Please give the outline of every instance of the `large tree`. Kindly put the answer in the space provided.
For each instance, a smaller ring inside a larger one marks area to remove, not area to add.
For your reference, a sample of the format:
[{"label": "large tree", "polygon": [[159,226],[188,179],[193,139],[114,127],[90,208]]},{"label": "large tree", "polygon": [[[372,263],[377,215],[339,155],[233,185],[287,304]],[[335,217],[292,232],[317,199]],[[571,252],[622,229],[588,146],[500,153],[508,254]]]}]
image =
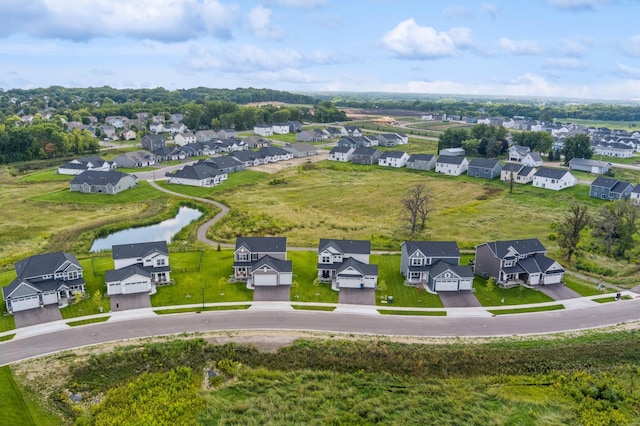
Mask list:
[{"label": "large tree", "polygon": [[427,219],[431,210],[431,198],[425,185],[418,183],[409,189],[405,195],[401,200],[402,212],[403,219],[406,220],[409,229],[412,235],[418,231],[424,229],[426,224]]},{"label": "large tree", "polygon": [[587,206],[584,204],[575,203],[570,206],[569,210],[561,222],[557,226],[558,242],[561,248],[565,251],[567,261],[570,262],[574,253],[576,253],[582,230],[590,223],[590,217]]},{"label": "large tree", "polygon": [[543,131],[537,132],[518,132],[513,134],[513,140],[515,144],[528,147],[533,151],[542,153],[543,152],[548,152],[551,148],[554,141],[552,135],[548,132]]},{"label": "large tree", "polygon": [[593,157],[593,152],[589,135],[583,134],[577,134],[566,138],[562,152],[564,156],[565,165],[573,158],[582,158],[589,159]]},{"label": "large tree", "polygon": [[593,226],[593,234],[601,243],[607,255],[619,257],[624,257],[627,251],[633,248],[635,243],[634,236],[638,230],[638,208],[630,204],[628,200],[622,199],[602,206],[598,211]]}]

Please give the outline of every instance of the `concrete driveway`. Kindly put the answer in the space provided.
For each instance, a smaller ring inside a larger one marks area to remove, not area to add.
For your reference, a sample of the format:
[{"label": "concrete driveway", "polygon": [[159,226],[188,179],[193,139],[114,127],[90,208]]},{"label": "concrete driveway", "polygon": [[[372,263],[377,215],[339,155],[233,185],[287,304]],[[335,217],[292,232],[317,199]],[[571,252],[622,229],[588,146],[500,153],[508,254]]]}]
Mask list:
[{"label": "concrete driveway", "polygon": [[254,294],[253,301],[273,301],[290,302],[290,286],[275,286],[273,287],[256,287],[254,290]]},{"label": "concrete driveway", "polygon": [[59,308],[57,304],[43,306],[45,307],[31,309],[14,313],[14,317],[16,328],[19,328],[53,321],[62,320],[62,316]]},{"label": "concrete driveway", "polygon": [[118,295],[114,295],[110,297],[111,311],[126,310],[132,309],[147,308],[151,308],[150,295],[147,293],[136,293],[138,294]]},{"label": "concrete driveway", "polygon": [[343,304],[370,305],[375,305],[375,289],[358,289],[344,288],[339,290],[339,298],[338,303]]},{"label": "concrete driveway", "polygon": [[555,300],[560,300],[576,298],[583,297],[563,284],[553,284],[551,285],[541,285],[537,287],[540,291]]},{"label": "concrete driveway", "polygon": [[481,307],[480,303],[472,291],[454,291],[448,292],[438,292],[438,295],[443,303],[444,307]]}]

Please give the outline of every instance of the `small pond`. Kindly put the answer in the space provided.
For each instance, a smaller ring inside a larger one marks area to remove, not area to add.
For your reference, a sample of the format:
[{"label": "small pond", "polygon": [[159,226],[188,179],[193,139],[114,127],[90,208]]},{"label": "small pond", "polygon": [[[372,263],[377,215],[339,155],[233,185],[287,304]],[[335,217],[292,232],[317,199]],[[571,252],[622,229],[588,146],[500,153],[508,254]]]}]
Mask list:
[{"label": "small pond", "polygon": [[174,235],[191,222],[199,218],[203,215],[199,210],[187,207],[180,207],[176,216],[172,218],[153,225],[143,227],[127,229],[113,233],[105,237],[94,240],[90,250],[91,252],[95,252],[105,250],[111,250],[113,245],[128,244],[155,241],[167,241],[169,244]]}]

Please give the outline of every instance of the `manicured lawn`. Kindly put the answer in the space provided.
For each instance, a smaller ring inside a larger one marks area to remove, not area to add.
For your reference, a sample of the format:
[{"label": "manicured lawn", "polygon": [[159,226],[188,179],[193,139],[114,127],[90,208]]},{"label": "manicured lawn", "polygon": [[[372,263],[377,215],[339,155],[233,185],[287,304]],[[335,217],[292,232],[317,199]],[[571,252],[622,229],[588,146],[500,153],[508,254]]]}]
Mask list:
[{"label": "manicured lawn", "polygon": [[[114,268],[110,255],[107,257],[102,257],[83,259],[78,259],[83,269],[83,277],[85,281],[85,293],[87,297],[79,302],[68,305],[60,310],[63,318],[66,319],[95,314],[100,313],[99,306],[103,306],[103,312],[108,312],[110,309],[110,301],[106,295],[105,271]],[[99,290],[103,298],[99,301],[95,298],[95,292]]]},{"label": "manicured lawn", "polygon": [[71,192],[68,187],[55,192],[35,196],[33,200],[55,203],[92,204],[100,204],[98,205],[108,204],[137,203],[167,195],[150,186],[146,181],[140,181],[136,187],[129,189],[117,194],[90,194],[78,192]]},{"label": "manicured lawn", "polygon": [[206,188],[184,185],[170,184],[164,180],[155,182],[160,186],[171,191],[190,196],[204,198],[245,186],[249,186],[262,181],[269,177],[267,173],[250,170],[244,170],[244,171],[228,174],[228,179],[221,184],[210,188]]},{"label": "manicured lawn", "polygon": [[62,181],[69,182],[73,179],[74,176],[66,175],[57,173],[57,169],[48,169],[34,172],[24,175],[19,178],[19,181],[24,182]]},{"label": "manicured lawn", "polygon": [[[594,301],[600,303],[607,303],[616,301],[616,297],[615,296],[611,296],[611,297],[598,298],[592,299]],[[625,295],[621,297],[621,300],[630,300],[633,298],[627,295]]]},{"label": "manicured lawn", "polygon": [[558,310],[564,309],[564,305],[560,304],[556,305],[551,305],[535,307],[523,308],[518,309],[518,308],[513,309],[499,310],[490,310],[489,312],[495,315],[502,315],[513,314],[526,313],[547,311]]},{"label": "manicured lawn", "polygon": [[212,311],[233,310],[242,310],[247,309],[252,305],[233,305],[229,306],[205,306],[205,308],[200,307],[168,309],[164,310],[160,309],[153,311],[157,314],[172,314],[194,312]]},{"label": "manicured lawn", "polygon": [[296,310],[303,310],[324,311],[334,311],[336,307],[328,306],[323,306],[303,305],[292,305],[292,308]]},{"label": "manicured lawn", "polygon": [[[14,316],[12,315],[0,315],[0,332],[2,332],[15,329],[15,323]],[[4,308],[2,310],[4,313]],[[4,306],[4,302],[2,302],[3,304]]]},{"label": "manicured lawn", "polygon": [[31,425],[36,426],[61,425],[62,421],[58,418],[45,412],[36,403],[33,395],[29,395],[17,385],[8,366],[0,367],[0,411],[2,418],[0,422],[4,425],[29,426]]},{"label": "manicured lawn", "polygon": [[376,304],[380,306],[389,306],[381,302],[382,296],[393,296],[393,306],[412,307],[437,308],[444,306],[438,296],[412,286],[404,286],[404,278],[400,273],[400,255],[370,255],[370,263],[374,264],[378,264],[379,274],[379,286],[381,279],[385,281],[387,286],[387,290],[383,295],[383,290],[376,291]]},{"label": "manicured lawn", "polygon": [[474,278],[474,283],[475,295],[482,306],[491,306],[514,305],[551,302],[555,300],[537,290],[528,288],[523,286],[507,289],[499,288],[497,285],[489,292],[486,287],[486,279],[476,275]]},{"label": "manicured lawn", "polygon": [[287,258],[292,261],[293,271],[293,280],[298,283],[297,287],[291,288],[291,300],[301,302],[338,303],[338,292],[332,290],[330,283],[321,283],[314,285],[313,283],[317,276],[317,262],[318,260],[317,253],[312,251],[288,251]]},{"label": "manicured lawn", "polygon": [[[144,166],[146,167],[130,168],[119,168],[116,170],[124,173],[133,174],[137,172],[142,172],[149,171],[158,170],[158,167],[148,166]],[[171,164],[167,164],[163,163],[163,166],[167,166]]]},{"label": "manicured lawn", "polygon": [[579,294],[584,297],[598,295],[598,294],[615,292],[615,290],[605,287],[604,286],[602,291],[598,291],[597,285],[593,283],[586,281],[569,274],[564,274],[563,280],[566,286]]},{"label": "manicured lawn", "polygon": [[13,339],[13,336],[14,338],[16,334],[14,332],[13,334],[3,335],[5,336],[0,336],[0,342],[4,341],[8,341]]},{"label": "manicured lawn", "polygon": [[406,310],[408,311],[402,310],[384,310],[380,309],[382,310],[378,310],[379,313],[385,315],[400,315],[423,316],[446,316],[446,311],[418,311]]},{"label": "manicured lawn", "polygon": [[77,326],[91,324],[96,323],[105,322],[111,317],[107,316],[104,316],[106,317],[95,318],[82,320],[74,321],[67,322],[67,325],[72,326]]},{"label": "manicured lawn", "polygon": [[[185,272],[171,272],[171,278],[175,281],[175,285],[159,287],[157,293],[151,297],[152,306],[167,306],[200,303],[203,297],[203,286],[205,303],[253,301],[253,291],[246,289],[246,284],[242,282],[232,283],[227,282],[228,277],[233,274],[233,250],[227,250],[218,251],[210,250],[202,251],[202,259],[199,271],[190,269]],[[201,253],[201,252],[170,253],[170,265],[184,265],[190,268],[197,268]]]}]

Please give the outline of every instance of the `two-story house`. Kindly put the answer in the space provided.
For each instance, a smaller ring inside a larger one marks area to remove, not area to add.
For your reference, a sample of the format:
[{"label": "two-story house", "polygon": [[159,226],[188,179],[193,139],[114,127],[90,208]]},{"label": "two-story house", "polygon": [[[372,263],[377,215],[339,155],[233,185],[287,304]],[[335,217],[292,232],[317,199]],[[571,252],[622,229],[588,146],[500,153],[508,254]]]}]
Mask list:
[{"label": "two-story house", "polygon": [[534,285],[561,284],[565,270],[554,260],[546,256],[546,250],[539,240],[535,239],[530,239],[488,242],[477,246],[475,258],[475,274],[487,277],[493,277],[500,286],[507,287],[521,284]]},{"label": "two-story house", "polygon": [[438,173],[442,173],[447,175],[458,176],[467,171],[469,163],[467,159],[462,156],[444,155],[440,155],[436,161],[436,166],[435,171]]},{"label": "two-story house", "polygon": [[17,312],[52,304],[59,304],[63,303],[76,292],[85,292],[85,282],[83,276],[83,268],[73,254],[62,252],[56,252],[32,256],[15,263],[16,278],[8,285],[2,288],[2,293],[9,313]]},{"label": "two-story house", "polygon": [[106,271],[107,295],[142,293],[151,293],[156,284],[170,282],[170,275],[169,254],[166,240],[140,243],[117,245],[112,246],[112,256],[114,263],[114,270]]},{"label": "two-story house", "polygon": [[502,168],[501,164],[498,160],[494,159],[474,158],[469,162],[467,172],[468,176],[478,177],[483,178],[489,179],[493,179],[500,176]]},{"label": "two-story house", "polygon": [[348,162],[352,161],[353,153],[356,149],[352,147],[340,146],[335,146],[330,152],[327,159],[331,161]]},{"label": "two-story house", "polygon": [[566,170],[546,168],[542,167],[533,175],[533,186],[548,189],[559,190],[577,185],[577,180],[573,174]]},{"label": "two-story house", "polygon": [[424,170],[434,170],[437,158],[434,154],[412,154],[407,161],[406,165],[407,169]]},{"label": "two-story house", "polygon": [[370,248],[370,241],[360,240],[343,240],[321,239],[319,243],[318,256],[318,280],[321,282],[330,282],[333,289],[338,291],[342,288],[375,289],[377,284],[378,272],[378,266],[369,264]]},{"label": "two-story house", "polygon": [[399,168],[401,167],[405,167],[410,156],[406,152],[400,151],[383,151],[378,160],[378,165],[383,166]]},{"label": "two-story house", "polygon": [[632,190],[635,188],[631,183],[611,178],[599,177],[593,181],[590,186],[590,197],[607,200],[611,200],[626,199],[630,198]]},{"label": "two-story house", "polygon": [[149,134],[141,137],[141,147],[149,151],[154,151],[166,145],[166,141],[162,135],[154,134]]},{"label": "two-story house", "polygon": [[292,283],[292,263],[286,259],[286,237],[237,237],[236,242],[233,265],[234,271],[234,278],[241,280],[247,280],[247,286],[251,288],[263,286],[290,286]]},{"label": "two-story house", "polygon": [[401,262],[400,271],[408,284],[428,287],[434,292],[472,290],[474,273],[469,266],[460,265],[460,253],[456,242],[408,241],[404,241],[401,246]]}]

